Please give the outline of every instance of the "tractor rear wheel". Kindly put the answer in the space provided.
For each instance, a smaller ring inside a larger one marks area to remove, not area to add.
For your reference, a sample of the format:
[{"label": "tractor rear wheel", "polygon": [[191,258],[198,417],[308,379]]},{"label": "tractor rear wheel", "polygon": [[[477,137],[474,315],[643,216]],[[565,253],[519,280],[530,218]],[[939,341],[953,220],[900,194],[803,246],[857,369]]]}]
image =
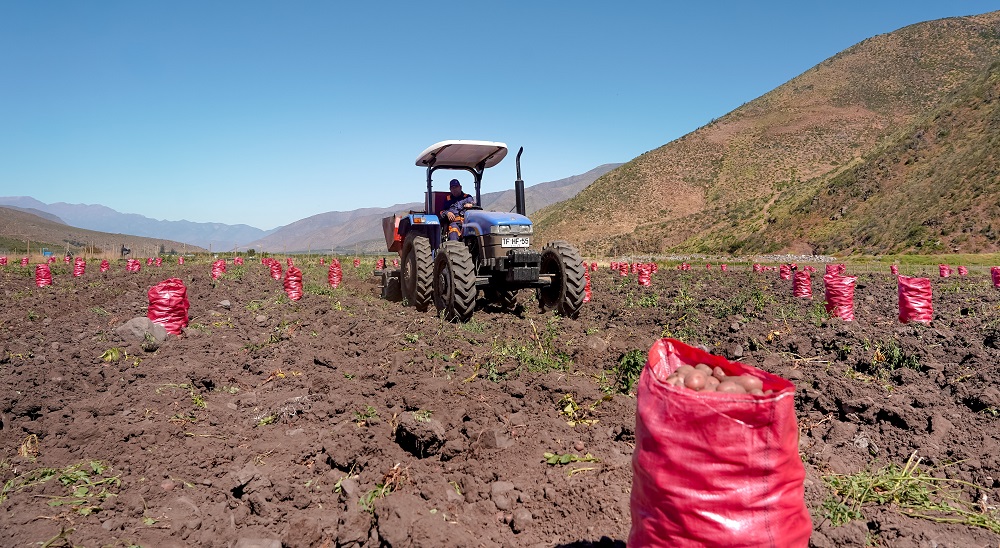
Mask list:
[{"label": "tractor rear wheel", "polygon": [[447,321],[454,321],[465,322],[471,319],[475,306],[475,299],[477,291],[475,285],[476,277],[471,254],[466,246],[462,242],[452,241],[443,243],[434,262],[434,281],[433,294],[435,306]]},{"label": "tractor rear wheel", "polygon": [[427,310],[432,300],[433,266],[431,249],[429,239],[425,236],[413,234],[408,234],[404,243],[401,273],[401,282],[403,297],[419,311],[423,312]]},{"label": "tractor rear wheel", "polygon": [[551,284],[545,287],[538,288],[538,301],[543,311],[554,309],[561,315],[571,318],[577,317],[584,300],[585,280],[582,259],[576,248],[567,242],[558,240],[549,243],[542,249],[541,256],[540,275],[551,275]]}]

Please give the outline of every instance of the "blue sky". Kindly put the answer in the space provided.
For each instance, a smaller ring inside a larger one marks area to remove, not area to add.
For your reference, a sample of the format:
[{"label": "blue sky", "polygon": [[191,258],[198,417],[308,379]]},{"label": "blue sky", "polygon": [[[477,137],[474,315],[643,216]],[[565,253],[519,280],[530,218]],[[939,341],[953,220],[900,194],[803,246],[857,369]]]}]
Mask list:
[{"label": "blue sky", "polygon": [[[41,201],[97,204],[158,219],[243,224],[268,229],[319,213],[422,201],[424,173],[413,161],[428,146],[445,138],[505,141],[514,151],[523,145],[522,175],[528,185],[576,175],[608,162],[623,162],[669,142],[759,96],[861,40],[921,21],[1000,10],[997,2],[974,1],[672,2],[668,1],[346,2],[180,1],[0,2],[0,196],[31,196]],[[513,156],[486,174],[483,192],[511,189],[515,177]]]}]

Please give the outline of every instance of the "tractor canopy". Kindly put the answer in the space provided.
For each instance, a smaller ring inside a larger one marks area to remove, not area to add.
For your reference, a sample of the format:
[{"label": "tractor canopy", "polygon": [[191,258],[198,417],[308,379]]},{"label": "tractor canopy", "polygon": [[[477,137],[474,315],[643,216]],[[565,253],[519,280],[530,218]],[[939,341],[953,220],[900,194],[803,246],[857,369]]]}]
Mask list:
[{"label": "tractor canopy", "polygon": [[467,140],[445,140],[432,145],[422,152],[416,161],[416,166],[422,167],[480,169],[490,168],[498,164],[506,156],[507,150],[506,144],[498,142]]}]

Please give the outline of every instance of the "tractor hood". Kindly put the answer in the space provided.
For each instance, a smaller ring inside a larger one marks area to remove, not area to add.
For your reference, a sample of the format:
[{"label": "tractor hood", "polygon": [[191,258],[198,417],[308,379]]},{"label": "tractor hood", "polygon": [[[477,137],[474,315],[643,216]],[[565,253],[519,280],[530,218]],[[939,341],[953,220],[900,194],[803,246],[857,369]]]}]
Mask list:
[{"label": "tractor hood", "polygon": [[465,220],[466,234],[472,228],[478,235],[491,234],[491,227],[500,225],[517,226],[523,226],[532,227],[532,222],[528,217],[514,213],[473,210],[465,212]]}]

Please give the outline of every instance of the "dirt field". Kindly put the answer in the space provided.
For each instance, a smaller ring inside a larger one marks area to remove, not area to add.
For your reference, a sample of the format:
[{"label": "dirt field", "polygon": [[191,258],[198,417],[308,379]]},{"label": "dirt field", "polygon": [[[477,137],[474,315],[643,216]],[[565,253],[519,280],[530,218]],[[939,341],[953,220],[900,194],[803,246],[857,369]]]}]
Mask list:
[{"label": "dirt field", "polygon": [[[898,323],[895,279],[887,272],[859,276],[854,323],[828,319],[824,313],[821,277],[813,276],[814,299],[793,298],[791,284],[772,272],[660,269],[647,289],[604,266],[593,275],[593,297],[575,321],[538,313],[533,295],[522,291],[519,315],[483,308],[465,325],[443,323],[433,315],[379,299],[370,258],[356,269],[345,259],[342,287],[328,288],[325,266],[298,258],[306,283],[304,298],[293,303],[260,263],[249,261],[213,283],[209,263],[150,267],[128,274],[121,262],[102,275],[93,260],[81,279],[57,265],[52,287],[35,288],[33,267],[0,267],[0,482],[0,545],[7,546],[623,546],[628,534],[635,405],[625,378],[655,340],[669,335],[782,376],[796,383],[801,455],[806,465],[806,501],[814,522],[813,546],[999,546],[996,500],[1000,495],[1000,295],[983,272],[941,280],[933,271],[935,320],[930,325]],[[187,285],[192,325],[159,345],[123,338],[114,329],[146,313],[148,287],[175,276]],[[883,481],[872,490],[882,501],[857,505],[832,489],[867,477]],[[547,464],[545,454],[574,455],[568,464]]]}]

